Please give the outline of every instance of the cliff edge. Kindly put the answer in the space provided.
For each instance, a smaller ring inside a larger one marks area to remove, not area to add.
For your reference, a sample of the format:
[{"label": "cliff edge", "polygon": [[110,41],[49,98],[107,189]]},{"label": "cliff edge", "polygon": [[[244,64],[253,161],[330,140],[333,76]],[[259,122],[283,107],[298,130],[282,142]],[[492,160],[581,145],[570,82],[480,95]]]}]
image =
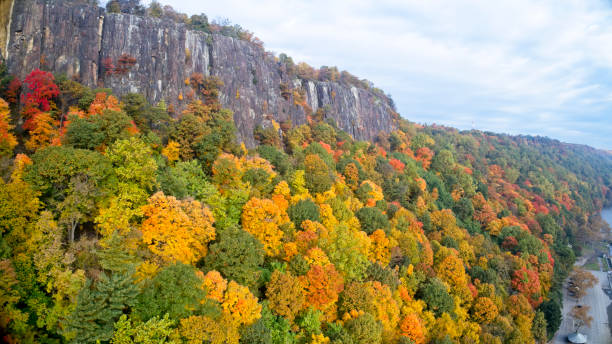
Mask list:
[{"label": "cliff edge", "polygon": [[[221,35],[189,30],[184,24],[148,17],[110,13],[96,6],[57,0],[0,0],[0,16],[5,19],[0,23],[0,49],[10,72],[22,78],[33,69],[39,68],[66,75],[90,87],[105,87],[120,95],[130,92],[142,93],[153,103],[163,100],[179,112],[190,100],[190,86],[185,82],[195,73],[218,76],[223,82],[220,98],[222,105],[233,111],[239,138],[249,147],[254,146],[253,130],[259,125],[264,125],[273,119],[280,123],[290,121],[294,125],[305,123],[308,115],[320,109],[326,118],[333,118],[338,127],[360,140],[372,140],[380,131],[389,132],[394,128],[394,113],[388,98],[369,90],[337,82],[327,82],[303,79],[287,74],[273,56],[256,44]],[[108,73],[109,66],[119,64],[128,60],[122,73]]]}]

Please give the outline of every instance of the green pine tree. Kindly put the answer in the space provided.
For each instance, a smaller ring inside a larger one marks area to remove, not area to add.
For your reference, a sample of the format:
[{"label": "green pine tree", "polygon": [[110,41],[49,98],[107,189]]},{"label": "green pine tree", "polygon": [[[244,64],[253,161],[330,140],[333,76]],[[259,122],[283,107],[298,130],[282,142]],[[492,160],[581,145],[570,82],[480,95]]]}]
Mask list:
[{"label": "green pine tree", "polygon": [[65,337],[72,339],[72,343],[93,343],[107,341],[112,337],[114,329],[114,324],[119,318],[123,314],[129,310],[138,294],[138,288],[134,283],[132,276],[128,273],[115,273],[109,276],[103,273],[99,281],[92,286],[92,282],[88,281],[83,289],[79,292],[77,303],[77,307],[67,320]]}]

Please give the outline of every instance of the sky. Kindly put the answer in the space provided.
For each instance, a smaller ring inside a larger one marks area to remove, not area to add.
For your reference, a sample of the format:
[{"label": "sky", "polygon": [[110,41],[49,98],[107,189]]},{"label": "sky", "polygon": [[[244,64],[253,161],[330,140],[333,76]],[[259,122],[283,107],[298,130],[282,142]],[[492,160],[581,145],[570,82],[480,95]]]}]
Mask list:
[{"label": "sky", "polygon": [[255,33],[265,44],[266,50],[291,55],[296,62],[304,61],[314,67],[323,65],[334,66],[371,81],[393,97],[399,112],[406,119],[415,122],[513,134],[525,134],[546,136],[567,142],[587,144],[601,149],[612,149],[612,0],[463,0],[459,1],[427,0],[345,0],[312,0],[306,1],[276,0],[240,1],[161,0],[161,4],[167,4],[186,14],[206,13],[210,19],[226,18]]}]

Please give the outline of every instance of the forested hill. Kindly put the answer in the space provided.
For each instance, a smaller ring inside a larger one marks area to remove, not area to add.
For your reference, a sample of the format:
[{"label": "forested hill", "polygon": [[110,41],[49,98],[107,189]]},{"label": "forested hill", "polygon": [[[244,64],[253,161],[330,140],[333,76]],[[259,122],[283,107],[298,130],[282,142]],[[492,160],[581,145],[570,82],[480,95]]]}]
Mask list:
[{"label": "forested hill", "polygon": [[421,125],[398,119],[397,130],[379,135],[373,142],[355,141],[332,122],[315,117],[306,125],[259,128],[254,134],[261,145],[249,151],[236,140],[231,111],[222,108],[216,97],[215,79],[205,80],[206,91],[200,99],[191,102],[178,121],[171,118],[163,104],[149,105],[140,94],[127,94],[120,101],[107,90],[92,90],[71,80],[35,69],[23,81],[4,74],[0,106],[1,185],[0,190],[0,268],[2,328],[7,342],[141,343],[150,340],[193,343],[413,343],[544,343],[560,324],[560,284],[584,242],[597,236],[602,226],[596,213],[611,199],[612,162],[608,153],[543,138],[518,137]]},{"label": "forested hill", "polygon": [[311,110],[303,124],[270,120],[268,126],[255,126],[252,135],[257,145],[250,149],[240,141],[232,112],[220,102],[222,79],[203,75],[186,82],[194,94],[178,117],[164,102],[150,104],[142,93],[113,94],[112,89],[92,89],[64,75],[37,69],[20,71],[25,77],[15,77],[0,67],[0,336],[7,343],[332,343],[341,344],[402,343],[546,343],[560,325],[561,285],[584,245],[607,230],[598,216],[601,208],[612,203],[612,157],[606,152],[545,138],[503,135],[416,124],[396,116],[392,130],[379,132],[371,141],[358,141],[339,128],[333,117]]}]

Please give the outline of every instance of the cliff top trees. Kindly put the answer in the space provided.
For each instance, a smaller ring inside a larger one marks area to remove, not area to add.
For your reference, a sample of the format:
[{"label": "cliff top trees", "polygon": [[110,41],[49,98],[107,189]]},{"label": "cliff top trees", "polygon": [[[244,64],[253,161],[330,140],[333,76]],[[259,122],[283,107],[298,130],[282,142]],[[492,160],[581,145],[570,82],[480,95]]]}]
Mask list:
[{"label": "cliff top trees", "polygon": [[118,0],[110,0],[106,5],[106,11],[110,13],[117,13],[121,12],[121,8]]},{"label": "cliff top trees", "polygon": [[221,109],[217,99],[218,92],[214,82],[208,82],[194,76],[191,86],[197,89],[201,88],[202,92],[206,92],[206,103],[196,100],[190,103],[179,121],[174,124],[170,131],[170,138],[178,143],[181,158],[186,160],[197,158],[204,167],[206,171],[210,173],[213,163],[222,151],[230,152],[235,150],[235,134],[236,130],[233,120],[233,113],[226,109]]},{"label": "cliff top trees", "polygon": [[106,3],[106,8],[107,12],[114,13],[123,13],[143,16],[145,13],[145,8],[141,4],[141,0],[112,0]]}]

